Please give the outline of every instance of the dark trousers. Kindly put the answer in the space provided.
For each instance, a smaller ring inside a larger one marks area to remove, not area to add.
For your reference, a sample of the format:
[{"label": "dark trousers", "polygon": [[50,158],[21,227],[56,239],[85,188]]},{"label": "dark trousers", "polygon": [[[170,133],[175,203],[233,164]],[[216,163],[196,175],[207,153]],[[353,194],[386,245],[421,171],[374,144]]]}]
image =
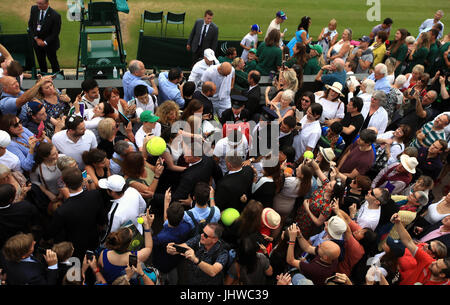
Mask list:
[{"label": "dark trousers", "polygon": [[40,67],[40,71],[44,73],[48,73],[46,58],[48,58],[49,61],[51,65],[52,70],[52,74],[53,73],[60,71],[60,67],[58,61],[56,52],[58,50],[51,48],[44,47],[40,47],[34,44],[34,48],[39,66]]}]

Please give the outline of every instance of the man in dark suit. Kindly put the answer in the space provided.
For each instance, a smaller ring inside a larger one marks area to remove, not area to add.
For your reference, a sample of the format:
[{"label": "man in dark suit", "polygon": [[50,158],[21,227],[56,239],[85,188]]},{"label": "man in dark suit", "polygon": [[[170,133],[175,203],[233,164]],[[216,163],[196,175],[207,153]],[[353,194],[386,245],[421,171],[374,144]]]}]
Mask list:
[{"label": "man in dark suit", "polygon": [[245,206],[245,202],[241,202],[241,198],[244,194],[248,197],[251,193],[251,189],[254,176],[254,170],[249,166],[242,166],[242,156],[230,156],[225,157],[225,160],[228,171],[217,184],[215,195],[215,202],[218,207],[222,211],[228,208],[233,208],[241,212]]},{"label": "man in dark suit", "polygon": [[195,91],[193,95],[192,99],[196,99],[202,102],[203,106],[203,116],[207,115],[209,117],[205,118],[209,120],[213,119],[214,112],[213,105],[210,99],[209,98],[213,96],[216,92],[216,86],[214,82],[208,81],[204,83],[203,83],[201,91]]},{"label": "man in dark suit", "polygon": [[192,51],[193,55],[193,63],[195,63],[199,58],[203,58],[204,50],[209,48],[216,52],[218,41],[218,27],[212,21],[213,17],[213,13],[211,10],[207,10],[204,15],[204,19],[198,19],[195,23],[188,40],[186,47],[187,51]]},{"label": "man in dark suit", "polygon": [[246,122],[250,120],[251,119],[249,111],[245,108],[245,103],[247,102],[247,98],[243,96],[237,95],[232,95],[231,97],[231,101],[232,107],[223,111],[222,115],[220,119],[220,123],[223,125],[227,122],[233,122],[235,123],[239,121]]},{"label": "man in dark suit", "polygon": [[251,117],[255,121],[259,121],[255,116],[256,113],[260,113],[261,109],[260,103],[261,97],[261,90],[259,84],[261,77],[260,72],[256,70],[249,71],[248,77],[249,89],[242,92],[242,93],[248,100],[245,105],[245,108],[248,109]]},{"label": "man in dark suit", "polygon": [[37,0],[36,5],[32,6],[28,23],[28,29],[30,34],[33,39],[33,45],[41,72],[46,73],[48,72],[46,58],[48,58],[52,68],[52,73],[58,72],[60,69],[56,53],[60,46],[59,35],[61,27],[61,16],[53,9],[49,5],[49,0]]},{"label": "man in dark suit", "polygon": [[103,227],[106,222],[106,216],[103,198],[99,191],[84,191],[82,186],[83,180],[81,171],[77,168],[68,168],[63,171],[62,176],[64,182],[69,189],[70,196],[55,212],[51,223],[44,238],[46,239],[53,238],[55,243],[66,241],[72,242],[74,249],[74,256],[83,261],[86,250],[94,250],[99,246],[100,234],[99,227]]},{"label": "man in dark suit", "polygon": [[[196,183],[201,181],[209,184],[211,177],[215,180],[216,184],[223,176],[221,169],[212,157],[202,156],[202,143],[196,142],[191,143],[190,148],[189,145],[185,145],[184,154],[184,159],[190,166],[182,172],[179,183],[172,195],[172,200],[187,200],[190,194],[192,199],[192,196]],[[184,202],[186,205],[189,204],[189,208],[191,203]]]},{"label": "man in dark suit", "polygon": [[13,236],[7,240],[2,250],[3,258],[2,258],[7,276],[6,283],[9,285],[56,285],[58,274],[58,261],[56,253],[49,249],[47,249],[43,256],[45,263],[43,262],[33,255],[34,249],[36,242],[35,242],[32,234],[26,234],[20,233]]},{"label": "man in dark suit", "polygon": [[285,118],[284,119],[280,125],[279,147],[280,152],[284,147],[288,146],[292,146],[294,137],[294,132],[293,132],[296,126],[296,120],[294,116],[289,116]]},{"label": "man in dark suit", "polygon": [[27,201],[24,201],[13,203],[16,193],[16,189],[10,184],[2,184],[0,187],[0,250],[8,238],[20,232],[28,233],[36,230],[40,223],[39,213],[36,207]]}]

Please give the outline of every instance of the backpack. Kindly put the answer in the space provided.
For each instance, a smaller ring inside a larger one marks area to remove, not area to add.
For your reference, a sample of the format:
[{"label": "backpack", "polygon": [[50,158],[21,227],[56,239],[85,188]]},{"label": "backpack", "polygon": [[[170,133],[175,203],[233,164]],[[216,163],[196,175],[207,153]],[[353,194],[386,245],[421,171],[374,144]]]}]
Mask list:
[{"label": "backpack", "polygon": [[[379,172],[387,166],[388,158],[384,147],[379,146],[381,145],[376,145],[376,157],[374,163],[367,173],[365,174],[368,176],[372,179],[373,179],[377,176]],[[394,145],[398,145],[400,146],[401,145],[397,143],[393,143],[392,146]]]},{"label": "backpack", "polygon": [[214,215],[215,210],[214,207],[209,207],[210,211],[210,212],[206,219],[202,219],[199,221],[196,220],[191,210],[186,212],[187,214],[192,220],[194,224],[194,228],[191,230],[190,235],[193,236],[191,237],[196,236],[202,233],[205,226],[210,223]]}]

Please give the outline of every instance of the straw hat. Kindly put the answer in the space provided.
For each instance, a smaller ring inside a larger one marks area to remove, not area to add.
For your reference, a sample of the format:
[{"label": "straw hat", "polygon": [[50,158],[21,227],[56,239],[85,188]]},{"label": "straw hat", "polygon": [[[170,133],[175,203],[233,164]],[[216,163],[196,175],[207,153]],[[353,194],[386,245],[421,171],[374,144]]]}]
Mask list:
[{"label": "straw hat", "polygon": [[400,161],[403,167],[409,172],[413,174],[414,174],[416,173],[416,169],[415,169],[418,164],[418,162],[416,158],[415,157],[411,157],[405,154],[404,154],[400,156]]},{"label": "straw hat", "polygon": [[335,156],[334,152],[332,148],[327,148],[319,147],[319,150],[322,155],[324,158],[328,163],[332,162],[335,158]]},{"label": "straw hat", "polygon": [[342,84],[338,82],[334,82],[332,86],[326,85],[324,86],[328,89],[330,89],[338,93],[343,97],[345,96],[342,93],[342,88],[343,88]]},{"label": "straw hat", "polygon": [[277,229],[280,226],[281,218],[279,214],[274,210],[271,208],[266,208],[262,211],[262,215],[261,216],[263,224],[270,229],[275,230],[273,229]]}]

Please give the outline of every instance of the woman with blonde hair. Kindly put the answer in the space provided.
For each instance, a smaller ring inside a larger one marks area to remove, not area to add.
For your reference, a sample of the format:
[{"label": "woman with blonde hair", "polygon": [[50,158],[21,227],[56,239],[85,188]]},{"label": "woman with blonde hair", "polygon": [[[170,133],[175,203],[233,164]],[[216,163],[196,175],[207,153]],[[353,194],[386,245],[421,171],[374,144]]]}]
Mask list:
[{"label": "woman with blonde hair", "polygon": [[388,79],[390,84],[393,85],[395,80],[395,70],[396,60],[397,59],[390,57],[386,59],[385,64],[387,68],[388,76],[387,74],[387,79]]},{"label": "woman with blonde hair", "polygon": [[343,31],[341,40],[340,40],[336,43],[328,50],[327,57],[328,61],[331,62],[335,59],[338,58],[342,58],[345,62],[349,53],[351,45],[350,42],[352,39],[352,30],[348,28]]},{"label": "woman with blonde hair", "polygon": [[135,140],[130,123],[125,130],[128,136],[124,136],[119,130],[119,124],[114,119],[110,118],[103,118],[99,123],[97,128],[100,139],[97,148],[98,148],[106,152],[108,159],[111,159],[114,152],[114,144],[118,141],[128,139],[129,141],[134,143]]},{"label": "woman with blonde hair", "polygon": [[326,55],[328,52],[329,48],[333,46],[337,41],[338,35],[338,33],[336,29],[337,27],[337,23],[336,19],[332,18],[329,22],[328,26],[322,29],[322,30],[318,37],[318,41],[323,50],[323,57],[326,62]]},{"label": "woman with blonde hair", "polygon": [[166,128],[171,129],[172,124],[180,119],[180,110],[178,105],[175,101],[168,100],[164,102],[157,108],[155,115],[159,117],[159,121],[158,121],[161,125],[161,130],[165,129]]},{"label": "woman with blonde hair", "polygon": [[269,106],[274,103],[279,103],[281,99],[281,96],[285,90],[289,89],[296,92],[298,88],[298,81],[297,74],[294,69],[284,69],[279,75],[279,81],[275,84],[278,91],[276,93],[274,98],[272,99],[269,98],[269,92],[271,88],[270,86],[267,87],[265,92],[266,106]]},{"label": "woman with blonde hair", "polygon": [[419,64],[415,66],[414,66],[411,72],[412,73],[406,73],[405,75],[406,79],[407,79],[402,88],[402,91],[405,91],[407,89],[411,88],[417,84],[420,80],[422,76],[425,72],[424,73],[425,69],[424,66],[420,64]]},{"label": "woman with blonde hair", "polygon": [[238,90],[244,90],[248,89],[249,86],[248,81],[248,73],[244,71],[245,66],[245,62],[242,58],[238,57],[237,57],[233,60],[232,65],[235,70],[235,79],[234,88]]}]

